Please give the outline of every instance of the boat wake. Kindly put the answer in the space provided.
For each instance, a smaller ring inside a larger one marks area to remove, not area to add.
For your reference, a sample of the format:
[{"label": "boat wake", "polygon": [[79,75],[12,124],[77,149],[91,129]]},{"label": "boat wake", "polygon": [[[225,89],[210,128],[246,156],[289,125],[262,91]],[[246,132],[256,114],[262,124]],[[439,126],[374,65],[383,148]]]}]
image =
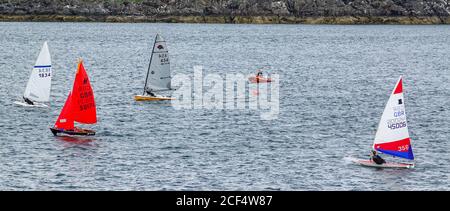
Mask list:
[{"label": "boat wake", "polygon": [[343,161],[348,164],[356,162],[356,161],[359,160],[358,158],[354,157],[347,156],[349,157],[345,157],[344,156]]}]

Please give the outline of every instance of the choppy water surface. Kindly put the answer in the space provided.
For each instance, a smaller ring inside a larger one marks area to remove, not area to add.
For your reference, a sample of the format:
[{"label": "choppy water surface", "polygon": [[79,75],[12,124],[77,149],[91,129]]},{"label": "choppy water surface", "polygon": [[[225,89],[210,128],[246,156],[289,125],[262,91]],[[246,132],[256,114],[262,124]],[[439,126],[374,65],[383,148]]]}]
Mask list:
[{"label": "choppy water surface", "polygon": [[[449,60],[450,26],[382,26],[269,25],[135,24],[74,23],[0,23],[0,134],[0,189],[5,190],[450,190],[450,154],[450,92]],[[194,65],[202,65],[205,73],[251,73],[260,67],[269,72],[280,74],[280,114],[278,120],[262,121],[257,110],[176,110],[168,104],[137,103],[132,100],[133,95],[141,93],[153,38],[158,31],[168,40],[173,74],[192,74]],[[349,157],[368,157],[379,119],[392,89],[400,75],[404,75],[405,98],[409,125],[417,166],[414,170],[379,170],[352,165]],[[53,125],[71,87],[78,57],[83,57],[94,89],[98,111],[97,135],[90,140],[71,141],[53,137],[48,128]],[[13,105],[13,101],[21,96],[40,48],[45,40],[49,41],[54,74],[50,109],[29,109]]]}]

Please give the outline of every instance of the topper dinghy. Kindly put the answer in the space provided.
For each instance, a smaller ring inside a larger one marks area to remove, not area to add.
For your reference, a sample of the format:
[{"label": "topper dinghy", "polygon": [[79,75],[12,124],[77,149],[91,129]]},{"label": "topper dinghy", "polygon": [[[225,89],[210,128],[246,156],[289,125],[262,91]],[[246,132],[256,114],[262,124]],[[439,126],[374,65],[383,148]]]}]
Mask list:
[{"label": "topper dinghy", "polygon": [[[413,161],[414,157],[407,124],[404,101],[402,77],[400,77],[388,101],[380,121],[373,145],[373,149],[380,153],[408,160]],[[355,160],[356,163],[366,167],[389,168],[414,168],[414,163],[385,163],[380,165],[371,160]]]},{"label": "topper dinghy", "polygon": [[23,97],[23,101],[15,101],[14,103],[18,105],[29,107],[49,107],[44,102],[49,102],[50,92],[51,88],[52,72],[51,59],[48,47],[47,42],[44,42],[43,46],[40,52],[32,71],[24,92]]},{"label": "topper dinghy", "polygon": [[172,90],[171,85],[171,74],[169,57],[169,53],[167,47],[166,42],[158,33],[155,39],[148,69],[146,79],[144,86],[143,95],[137,95],[134,97],[136,101],[155,101],[174,100],[174,98],[153,94],[156,92],[168,91]]},{"label": "topper dinghy", "polygon": [[90,83],[89,78],[84,68],[82,60],[79,60],[78,66],[72,90],[69,94],[64,106],[53,128],[50,128],[51,132],[56,136],[63,135],[90,136],[95,135],[95,131],[86,129],[82,129],[74,126],[74,122],[86,124],[94,124],[97,122],[96,111],[96,107],[94,98],[94,94]]}]

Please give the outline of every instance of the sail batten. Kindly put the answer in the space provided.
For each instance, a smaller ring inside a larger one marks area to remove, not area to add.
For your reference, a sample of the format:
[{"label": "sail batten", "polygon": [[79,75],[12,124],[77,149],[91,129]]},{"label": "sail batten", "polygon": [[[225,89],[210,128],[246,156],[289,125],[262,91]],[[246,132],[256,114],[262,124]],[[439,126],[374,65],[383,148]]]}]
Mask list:
[{"label": "sail batten", "polygon": [[414,160],[414,157],[411,144],[406,117],[406,113],[404,101],[403,90],[403,82],[402,77],[400,77],[388,101],[380,121],[373,145],[373,149],[383,153],[398,157],[407,159]]},{"label": "sail batten", "polygon": [[47,42],[44,42],[43,47],[42,47],[32,71],[24,92],[24,97],[32,101],[37,102],[48,102],[50,97],[51,86],[52,74],[52,69],[50,53],[48,47]]}]

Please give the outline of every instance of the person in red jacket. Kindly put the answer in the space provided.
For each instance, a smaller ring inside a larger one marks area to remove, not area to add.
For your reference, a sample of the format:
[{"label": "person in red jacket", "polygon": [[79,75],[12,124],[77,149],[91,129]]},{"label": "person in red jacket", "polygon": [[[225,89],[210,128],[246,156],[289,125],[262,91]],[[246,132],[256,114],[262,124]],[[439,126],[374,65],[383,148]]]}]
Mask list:
[{"label": "person in red jacket", "polygon": [[263,77],[263,73],[262,70],[258,69],[256,76],[258,78],[262,78]]}]

